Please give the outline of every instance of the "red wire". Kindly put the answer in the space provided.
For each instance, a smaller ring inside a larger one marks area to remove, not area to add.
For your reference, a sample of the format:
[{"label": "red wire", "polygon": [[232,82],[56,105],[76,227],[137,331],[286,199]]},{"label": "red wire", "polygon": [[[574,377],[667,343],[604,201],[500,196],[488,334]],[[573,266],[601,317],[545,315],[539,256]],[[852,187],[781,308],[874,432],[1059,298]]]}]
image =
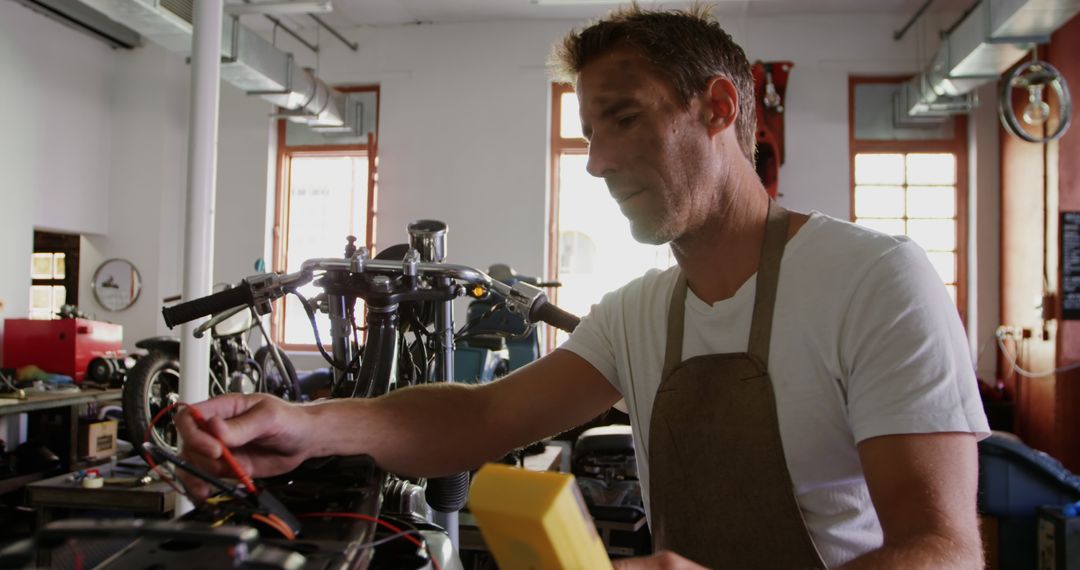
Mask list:
[{"label": "red wire", "polygon": [[189,411],[193,418],[202,430],[211,435],[221,446],[222,454],[222,458],[245,487],[250,493],[255,494],[257,491],[251,476],[241,467],[231,452],[218,437],[210,433],[208,427],[208,423],[204,416],[194,407],[188,407]]},{"label": "red wire", "polygon": [[73,551],[73,556],[74,560],[73,562],[75,570],[83,570],[85,563],[85,555],[82,550],[78,546],[76,539],[69,539],[68,544]]},{"label": "red wire", "polygon": [[[205,431],[221,445],[222,453],[222,458],[245,487],[252,494],[256,494],[257,490],[251,477],[239,464],[228,448],[218,437],[209,432],[207,420],[196,408],[189,406],[184,402],[177,402],[167,406],[156,414],[149,424],[144,441],[149,442],[151,438],[153,427],[166,413],[178,406],[185,406],[201,429]],[[163,479],[178,492],[185,495],[187,494],[178,488],[169,477],[162,475]],[[147,453],[145,457],[151,467],[160,474],[163,473]]]},{"label": "red wire", "polygon": [[[149,453],[144,452],[143,456],[152,470],[158,473],[165,482],[176,491],[185,497],[188,493],[177,486],[172,478],[164,474],[164,470],[159,467],[153,460]],[[144,442],[150,442],[155,424],[168,412],[178,405],[187,405],[182,402],[177,402],[169,405],[158,412],[148,424],[144,439]]]},{"label": "red wire", "polygon": [[411,542],[419,548],[425,548],[427,551],[432,564],[435,570],[441,570],[439,565],[431,552],[430,547],[422,543],[412,535],[405,534],[405,531],[381,519],[358,513],[318,512],[300,514],[297,518],[306,518],[329,517],[357,519],[376,523],[385,527],[395,533],[400,535]]}]

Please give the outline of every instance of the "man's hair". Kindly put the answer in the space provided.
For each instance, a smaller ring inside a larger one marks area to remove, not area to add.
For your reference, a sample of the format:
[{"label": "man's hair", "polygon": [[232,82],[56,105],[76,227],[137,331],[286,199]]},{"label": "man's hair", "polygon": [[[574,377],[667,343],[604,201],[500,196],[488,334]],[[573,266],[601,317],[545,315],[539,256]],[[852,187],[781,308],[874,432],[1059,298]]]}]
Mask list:
[{"label": "man's hair", "polygon": [[684,109],[689,107],[691,100],[706,88],[711,77],[722,76],[732,81],[738,92],[738,111],[735,125],[738,142],[744,154],[754,162],[756,122],[753,79],[749,62],[744,51],[710,15],[708,6],[696,3],[687,10],[643,10],[636,3],[619,9],[582,30],[573,30],[556,45],[549,64],[556,80],[574,83],[583,67],[598,56],[620,47],[630,47],[636,50],[673,84]]}]

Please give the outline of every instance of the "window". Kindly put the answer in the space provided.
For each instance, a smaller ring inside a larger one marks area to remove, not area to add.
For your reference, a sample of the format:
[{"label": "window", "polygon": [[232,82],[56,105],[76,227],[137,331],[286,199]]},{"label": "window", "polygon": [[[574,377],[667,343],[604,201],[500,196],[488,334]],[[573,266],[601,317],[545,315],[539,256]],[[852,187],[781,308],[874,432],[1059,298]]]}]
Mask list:
[{"label": "window", "polygon": [[76,305],[78,301],[78,278],[79,236],[34,231],[34,251],[31,255],[30,319],[54,319],[64,304]]},{"label": "window", "polygon": [[[279,123],[277,211],[275,229],[274,271],[295,272],[307,258],[342,257],[349,235],[357,237],[356,245],[375,250],[376,186],[377,145],[373,133],[365,139],[349,141],[345,144],[308,133],[294,136],[290,131],[299,127],[282,119]],[[308,316],[297,298],[290,295],[276,305],[272,326],[272,336],[283,348],[295,350],[315,350],[315,339]],[[329,332],[328,316],[317,312],[316,319],[323,340]],[[309,284],[298,291],[306,297],[318,295],[319,289]]]},{"label": "window", "polygon": [[955,117],[929,128],[871,127],[868,120],[860,122],[858,115],[869,115],[866,109],[856,110],[856,105],[873,106],[873,99],[897,84],[897,79],[851,78],[852,122],[851,126],[852,218],[854,222],[891,235],[905,235],[924,248],[963,317],[966,301],[965,278],[966,201],[963,196],[966,185],[966,133],[964,117]]},{"label": "window", "polygon": [[[577,98],[569,84],[554,84],[552,94],[552,177],[553,185],[549,237],[549,267],[554,279],[563,284],[554,294],[560,307],[577,315],[583,315],[608,292],[617,288],[652,268],[667,268],[675,263],[669,247],[641,244],[632,238],[628,222],[609,195],[604,181],[587,174],[588,144],[582,136]],[[554,338],[556,345],[568,336],[559,330]]]}]

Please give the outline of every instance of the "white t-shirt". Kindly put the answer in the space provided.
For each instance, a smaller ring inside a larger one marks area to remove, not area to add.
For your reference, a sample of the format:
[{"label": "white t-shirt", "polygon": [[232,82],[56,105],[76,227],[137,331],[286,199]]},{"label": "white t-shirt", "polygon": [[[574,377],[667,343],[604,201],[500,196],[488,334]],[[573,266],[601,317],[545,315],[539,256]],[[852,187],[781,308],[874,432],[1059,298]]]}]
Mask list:
[{"label": "white t-shirt", "polygon": [[[785,247],[779,278],[768,366],[774,388],[783,447],[796,495],[815,544],[829,567],[839,565],[882,544],[882,532],[868,492],[855,445],[865,439],[892,433],[971,432],[982,438],[989,433],[964,332],[956,307],[921,247],[904,237],[891,237],[815,212]],[[585,358],[623,394],[632,423],[640,477],[648,510],[648,436],[654,397],[662,378],[669,301],[678,272],[676,267],[664,271],[654,270],[605,296],[561,347]],[[686,299],[683,360],[700,355],[747,351],[757,275],[743,284],[733,297],[708,305],[689,291]]]}]

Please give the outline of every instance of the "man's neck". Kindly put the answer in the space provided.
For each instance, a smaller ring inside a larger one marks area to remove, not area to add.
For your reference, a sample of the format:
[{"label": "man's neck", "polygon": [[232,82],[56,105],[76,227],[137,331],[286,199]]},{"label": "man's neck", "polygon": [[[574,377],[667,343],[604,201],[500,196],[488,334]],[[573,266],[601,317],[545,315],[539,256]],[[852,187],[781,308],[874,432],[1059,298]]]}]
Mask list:
[{"label": "man's neck", "polygon": [[[732,297],[745,282],[757,272],[763,243],[770,198],[755,176],[752,180],[747,178],[724,193],[724,203],[702,226],[672,242],[671,247],[690,288],[699,299],[710,304]],[[793,214],[788,233],[789,240],[809,217],[802,214]]]}]

